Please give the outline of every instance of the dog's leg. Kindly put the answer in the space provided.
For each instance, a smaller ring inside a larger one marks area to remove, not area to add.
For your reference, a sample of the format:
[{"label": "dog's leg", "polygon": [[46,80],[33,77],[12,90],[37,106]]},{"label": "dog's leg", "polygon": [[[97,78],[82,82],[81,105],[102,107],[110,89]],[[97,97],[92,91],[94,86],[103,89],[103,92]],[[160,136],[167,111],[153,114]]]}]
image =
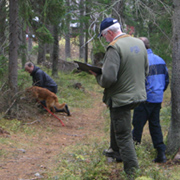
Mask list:
[{"label": "dog's leg", "polygon": [[54,109],[55,105],[55,100],[53,98],[49,97],[46,99],[46,104],[48,104],[49,109],[52,110],[53,113],[57,112],[56,111],[55,107]]},{"label": "dog's leg", "polygon": [[46,105],[47,109],[51,111],[51,106],[52,108],[51,103],[50,99],[48,99],[47,97],[46,101]]}]

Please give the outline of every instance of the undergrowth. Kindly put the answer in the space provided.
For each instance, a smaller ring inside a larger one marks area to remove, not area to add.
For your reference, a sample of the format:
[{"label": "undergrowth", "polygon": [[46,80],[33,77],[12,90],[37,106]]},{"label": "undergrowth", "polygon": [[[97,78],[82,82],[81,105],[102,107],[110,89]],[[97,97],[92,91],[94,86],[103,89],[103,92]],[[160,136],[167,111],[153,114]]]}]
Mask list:
[{"label": "undergrowth", "polygon": [[[108,148],[109,134],[109,116],[108,111],[104,111],[103,115],[106,119],[104,131],[105,131],[105,136],[98,139],[87,138],[85,142],[79,143],[74,146],[69,146],[63,150],[66,153],[61,154],[57,157],[55,157],[57,164],[58,164],[56,168],[52,170],[49,174],[49,180],[51,179],[66,180],[64,179],[73,180],[92,180],[90,179],[107,180],[111,179],[114,180],[127,180],[128,178],[123,171],[123,164],[114,162],[115,163],[107,163],[106,158],[102,155],[103,149]],[[142,144],[135,146],[136,151],[138,158],[139,166],[140,168],[137,172],[136,176],[136,180],[179,180],[178,175],[180,175],[177,166],[172,167],[171,165],[165,164],[157,164],[152,162],[156,155],[156,152],[152,146],[152,142],[146,139],[143,139]],[[162,125],[166,127],[168,119],[164,119],[169,117],[169,107],[163,107],[162,112],[163,116]]]},{"label": "undergrowth", "polygon": [[[124,180],[128,179],[123,171],[123,164],[114,162],[109,164],[106,159],[102,154],[103,150],[109,147],[109,127],[110,123],[109,116],[109,111],[106,109],[101,113],[105,120],[103,127],[98,127],[104,129],[104,136],[95,138],[90,135],[83,140],[75,145],[68,146],[64,148],[63,152],[59,153],[59,155],[54,157],[55,166],[47,171],[47,176],[46,180],[109,180]],[[69,106],[69,107],[86,109],[90,107],[92,103],[91,93],[97,92],[103,94],[103,89],[99,88],[94,77],[86,73],[74,73],[66,74],[59,71],[59,78],[54,79],[58,85],[58,92],[59,102],[66,102]],[[156,153],[152,145],[152,141],[146,138],[146,135],[142,140],[142,145],[135,146],[140,168],[137,172],[136,180],[179,180],[180,174],[178,168],[178,166],[169,164],[156,164],[151,161],[156,157]],[[22,121],[21,122],[16,119],[9,121],[1,118],[0,127],[1,127],[12,133],[20,133],[26,135],[37,134],[36,130],[24,125]],[[167,135],[170,119],[170,106],[165,105],[161,110],[161,123],[164,136]],[[18,84],[22,89],[31,86],[32,81],[30,76],[21,71],[19,75],[20,78]],[[0,140],[0,144],[12,144],[9,139],[1,137]],[[80,83],[84,89],[75,89],[73,85],[76,83]],[[6,151],[2,149],[0,151],[0,157],[8,155]],[[46,132],[52,132],[52,129],[46,128]],[[51,75],[49,71],[49,75]]]}]

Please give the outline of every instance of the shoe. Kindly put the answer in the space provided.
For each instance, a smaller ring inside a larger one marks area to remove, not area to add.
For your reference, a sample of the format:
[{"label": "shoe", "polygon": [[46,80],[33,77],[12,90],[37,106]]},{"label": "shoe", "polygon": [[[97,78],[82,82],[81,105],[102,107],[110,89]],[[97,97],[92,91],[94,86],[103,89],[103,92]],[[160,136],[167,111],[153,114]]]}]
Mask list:
[{"label": "shoe", "polygon": [[133,141],[134,143],[134,145],[140,145],[141,143],[137,141]]},{"label": "shoe", "polygon": [[134,137],[132,132],[133,141],[135,145],[140,145],[141,143],[141,141],[137,140],[138,139]]},{"label": "shoe", "polygon": [[55,107],[54,107],[57,113],[58,112],[64,112],[69,116],[70,116],[70,112],[67,104],[66,104],[63,109],[58,109]]},{"label": "shoe", "polygon": [[69,116],[70,116],[70,113],[67,103],[64,108],[65,113]]},{"label": "shoe", "polygon": [[107,156],[105,157],[110,157],[114,159],[116,159],[117,162],[122,162],[122,160],[119,152],[115,151],[111,148],[107,149],[106,148],[103,152],[103,155]]},{"label": "shoe", "polygon": [[153,162],[158,163],[165,163],[167,160],[165,154],[165,152],[160,152],[160,154],[159,152],[157,156],[153,161]]},{"label": "shoe", "polygon": [[65,112],[65,110],[63,109],[58,109],[55,107],[54,107],[56,112]]}]

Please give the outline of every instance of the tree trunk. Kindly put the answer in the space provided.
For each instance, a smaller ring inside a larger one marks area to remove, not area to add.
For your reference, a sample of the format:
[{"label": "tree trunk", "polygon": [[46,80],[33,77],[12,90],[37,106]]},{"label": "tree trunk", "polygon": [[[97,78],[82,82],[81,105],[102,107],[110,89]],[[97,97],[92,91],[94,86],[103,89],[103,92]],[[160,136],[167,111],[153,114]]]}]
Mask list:
[{"label": "tree trunk", "polygon": [[[48,53],[50,55],[49,60],[51,62],[53,62],[53,43],[49,44],[46,44],[46,53]],[[51,34],[53,35],[53,25],[47,25],[47,27]]]},{"label": "tree trunk", "polygon": [[180,146],[180,92],[179,94],[180,86],[180,45],[179,47],[180,41],[180,23],[179,19],[180,15],[180,2],[179,0],[175,0],[173,1],[174,5],[174,12],[172,20],[173,22],[173,37],[172,60],[172,73],[171,88],[172,108],[171,122],[168,134],[167,143],[167,153],[171,155],[175,154],[178,149]]},{"label": "tree trunk", "polygon": [[52,65],[52,76],[57,77],[58,77],[58,67],[59,51],[59,47],[58,32],[58,25],[54,25],[53,30],[53,35],[54,39],[53,48]]},{"label": "tree trunk", "polygon": [[[79,59],[84,59],[84,54],[85,50],[84,52],[84,45],[83,47],[84,43],[84,23],[81,19],[80,21],[79,36]],[[84,0],[80,0],[80,17],[83,17],[84,15]]]},{"label": "tree trunk", "polygon": [[[65,58],[67,61],[67,58],[71,58],[71,53],[70,38],[70,25],[71,17],[69,13],[67,16],[66,23],[66,27],[65,42]],[[71,7],[70,6],[70,0],[66,0],[66,3],[67,7]],[[67,10],[69,11],[70,8]]]},{"label": "tree trunk", "polygon": [[37,64],[42,64],[40,63],[45,62],[45,56],[46,52],[45,48],[45,44],[40,41],[39,40],[38,47],[38,55]]},{"label": "tree trunk", "polygon": [[26,34],[24,30],[22,30],[22,50],[21,55],[22,69],[23,69],[25,64],[27,61],[27,52],[26,39]]},{"label": "tree trunk", "polygon": [[17,80],[18,72],[17,74],[18,64],[17,60],[18,58],[18,0],[10,0],[9,3],[9,28],[10,32],[9,41],[10,41],[9,48],[9,79],[8,77],[10,89],[15,92],[17,91]]},{"label": "tree trunk", "polygon": [[[85,26],[86,31],[85,36],[85,42],[88,42],[88,37],[89,37],[88,33],[88,29],[89,25],[88,21],[89,17],[88,19],[89,15],[88,14],[89,10],[88,5],[88,1],[86,1],[86,18],[87,16]],[[86,43],[85,48],[85,63],[89,62],[88,61],[88,43]]]},{"label": "tree trunk", "polygon": [[5,34],[6,22],[6,9],[5,4],[6,6],[6,0],[2,0],[1,2],[0,0],[0,55],[3,54],[4,54],[3,45],[5,42],[6,38]]},{"label": "tree trunk", "polygon": [[70,41],[70,37],[69,30],[67,30],[67,32],[65,36],[65,60],[68,60],[66,59],[71,58],[71,50]]},{"label": "tree trunk", "polygon": [[[85,49],[85,63],[89,62],[88,61],[88,43],[87,44],[86,42]],[[87,42],[88,42],[88,36],[88,32],[86,32],[86,39],[85,37],[86,41]]]},{"label": "tree trunk", "polygon": [[23,21],[20,17],[19,19],[19,31],[18,29],[19,35],[19,47],[20,45],[19,49],[18,54],[19,52],[19,56],[21,56],[21,60],[22,68],[23,69],[25,64],[27,60],[27,55],[26,40],[26,33],[23,28],[24,24],[23,25]]},{"label": "tree trunk", "polygon": [[30,28],[28,28],[28,52],[29,54],[32,50],[32,32]]}]

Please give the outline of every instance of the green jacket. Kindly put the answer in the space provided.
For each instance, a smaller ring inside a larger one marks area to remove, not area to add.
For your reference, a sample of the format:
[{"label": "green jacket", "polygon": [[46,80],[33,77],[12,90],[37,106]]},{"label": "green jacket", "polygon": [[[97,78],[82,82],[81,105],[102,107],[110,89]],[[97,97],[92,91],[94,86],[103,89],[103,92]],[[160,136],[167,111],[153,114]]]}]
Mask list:
[{"label": "green jacket", "polygon": [[146,100],[145,80],[148,73],[149,69],[148,65],[147,52],[144,45],[142,41],[136,38],[132,37],[128,35],[122,35],[118,37],[108,45],[106,53],[104,59],[104,63],[102,69],[102,74],[97,76],[96,77],[98,83],[101,87],[105,88],[104,91],[103,102],[108,106],[115,107],[119,107],[133,103],[138,103]]}]

